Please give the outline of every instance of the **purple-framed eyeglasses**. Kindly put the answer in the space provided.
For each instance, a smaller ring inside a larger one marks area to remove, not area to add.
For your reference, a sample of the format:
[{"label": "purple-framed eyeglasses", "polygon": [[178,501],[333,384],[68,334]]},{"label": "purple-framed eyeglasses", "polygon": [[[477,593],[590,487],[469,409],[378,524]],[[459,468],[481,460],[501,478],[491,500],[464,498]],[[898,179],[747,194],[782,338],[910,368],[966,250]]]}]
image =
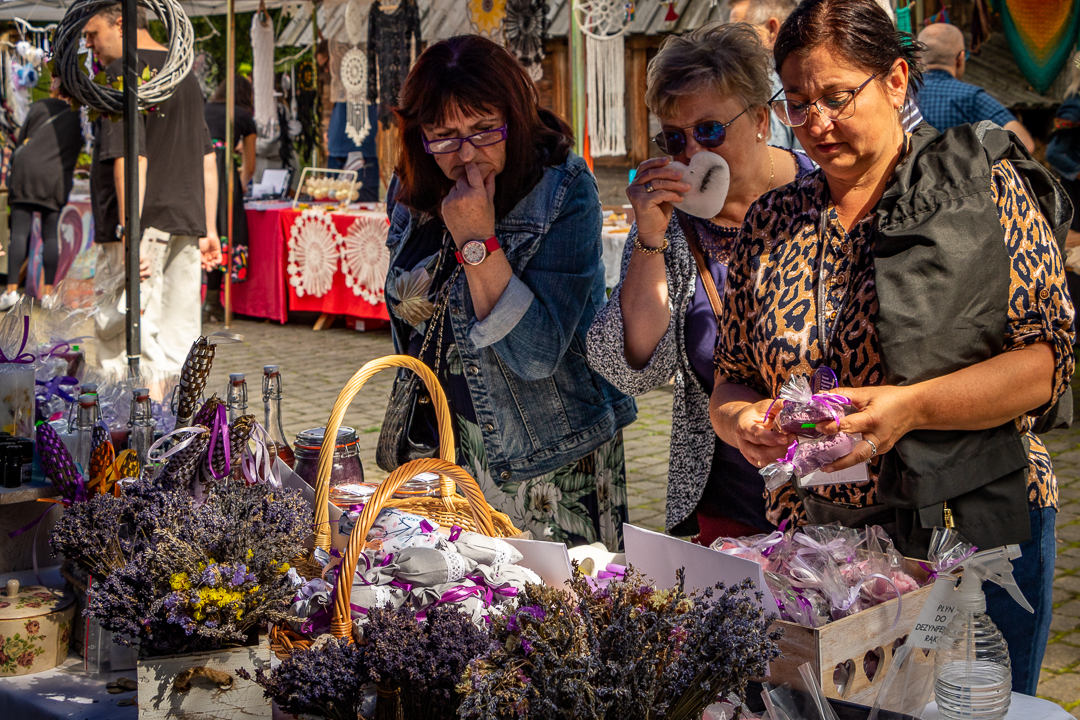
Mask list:
[{"label": "purple-framed eyeglasses", "polygon": [[468,142],[477,148],[488,146],[503,142],[507,139],[507,124],[500,127],[482,131],[463,138],[441,138],[428,141],[421,131],[421,138],[426,152],[430,154],[447,154],[459,151],[464,142]]}]

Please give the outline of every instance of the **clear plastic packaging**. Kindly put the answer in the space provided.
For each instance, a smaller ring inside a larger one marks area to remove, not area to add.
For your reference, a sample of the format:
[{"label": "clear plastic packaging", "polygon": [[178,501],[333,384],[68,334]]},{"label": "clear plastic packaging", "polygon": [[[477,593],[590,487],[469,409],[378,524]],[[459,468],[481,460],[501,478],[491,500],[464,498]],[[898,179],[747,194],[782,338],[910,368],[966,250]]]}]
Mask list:
[{"label": "clear plastic packaging", "polygon": [[784,385],[777,397],[783,401],[783,405],[774,422],[781,432],[809,439],[822,437],[823,433],[817,427],[819,423],[839,420],[851,410],[850,400],[843,396],[830,393],[813,393],[809,379],[804,376],[797,376],[789,379]]}]

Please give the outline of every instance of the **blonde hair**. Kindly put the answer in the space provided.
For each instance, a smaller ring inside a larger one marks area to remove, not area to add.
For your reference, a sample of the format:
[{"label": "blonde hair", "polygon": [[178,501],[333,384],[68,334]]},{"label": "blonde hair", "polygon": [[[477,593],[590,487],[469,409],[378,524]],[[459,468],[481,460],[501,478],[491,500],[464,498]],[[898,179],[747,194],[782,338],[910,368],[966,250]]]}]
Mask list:
[{"label": "blonde hair", "polygon": [[648,65],[645,101],[649,109],[659,117],[670,117],[677,113],[678,103],[681,97],[711,89],[723,97],[737,97],[750,109],[765,107],[772,94],[771,60],[755,29],[747,23],[729,24],[712,23],[680,36],[668,36],[661,45],[658,53]]}]

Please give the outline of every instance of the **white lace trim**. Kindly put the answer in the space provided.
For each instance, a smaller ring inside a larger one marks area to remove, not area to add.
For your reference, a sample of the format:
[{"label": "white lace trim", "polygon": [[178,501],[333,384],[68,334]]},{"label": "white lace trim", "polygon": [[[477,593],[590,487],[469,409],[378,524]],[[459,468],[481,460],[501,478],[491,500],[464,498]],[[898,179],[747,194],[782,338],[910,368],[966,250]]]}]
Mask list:
[{"label": "white lace trim", "polygon": [[446,563],[447,569],[447,578],[446,582],[453,582],[464,577],[468,570],[466,560],[462,554],[439,551]]},{"label": "white lace trim", "polygon": [[374,604],[375,609],[384,607],[388,604],[392,604],[392,597],[388,588],[381,586],[374,586],[375,597]]},{"label": "white lace trim", "polygon": [[493,539],[494,553],[494,558],[493,565],[498,565],[511,562],[514,550],[510,545],[503,541],[497,538]]}]

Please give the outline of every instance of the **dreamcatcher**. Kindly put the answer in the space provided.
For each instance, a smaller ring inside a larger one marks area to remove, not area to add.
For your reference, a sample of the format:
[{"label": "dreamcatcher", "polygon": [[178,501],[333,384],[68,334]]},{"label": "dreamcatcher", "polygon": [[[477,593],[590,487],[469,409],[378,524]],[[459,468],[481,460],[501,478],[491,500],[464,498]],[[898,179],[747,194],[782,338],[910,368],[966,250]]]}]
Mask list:
[{"label": "dreamcatcher", "polygon": [[295,289],[297,296],[302,297],[306,295],[321,297],[331,289],[338,264],[340,237],[329,214],[315,209],[302,211],[289,232],[287,271],[289,282]]},{"label": "dreamcatcher", "polygon": [[346,94],[347,112],[346,134],[355,144],[360,145],[369,134],[371,129],[367,107],[364,99],[368,84],[368,69],[366,53],[357,47],[352,47],[342,57],[340,68],[340,78]]},{"label": "dreamcatcher", "polygon": [[507,0],[468,0],[470,22],[474,31],[479,34],[501,44],[503,43],[503,22],[507,12]]},{"label": "dreamcatcher", "polygon": [[390,256],[386,243],[386,222],[357,219],[342,238],[340,249],[340,258],[346,284],[355,294],[370,304],[377,304],[384,301],[384,285],[389,268]]},{"label": "dreamcatcher", "polygon": [[625,106],[624,35],[629,28],[633,17],[633,3],[628,0],[575,0],[573,8],[576,23],[585,35],[586,71],[587,127],[593,157],[624,155],[626,127]]},{"label": "dreamcatcher", "polygon": [[544,57],[544,37],[546,33],[548,7],[546,0],[506,0],[506,12],[503,28],[507,47],[526,69],[535,81],[539,81],[543,74],[542,61]]}]

